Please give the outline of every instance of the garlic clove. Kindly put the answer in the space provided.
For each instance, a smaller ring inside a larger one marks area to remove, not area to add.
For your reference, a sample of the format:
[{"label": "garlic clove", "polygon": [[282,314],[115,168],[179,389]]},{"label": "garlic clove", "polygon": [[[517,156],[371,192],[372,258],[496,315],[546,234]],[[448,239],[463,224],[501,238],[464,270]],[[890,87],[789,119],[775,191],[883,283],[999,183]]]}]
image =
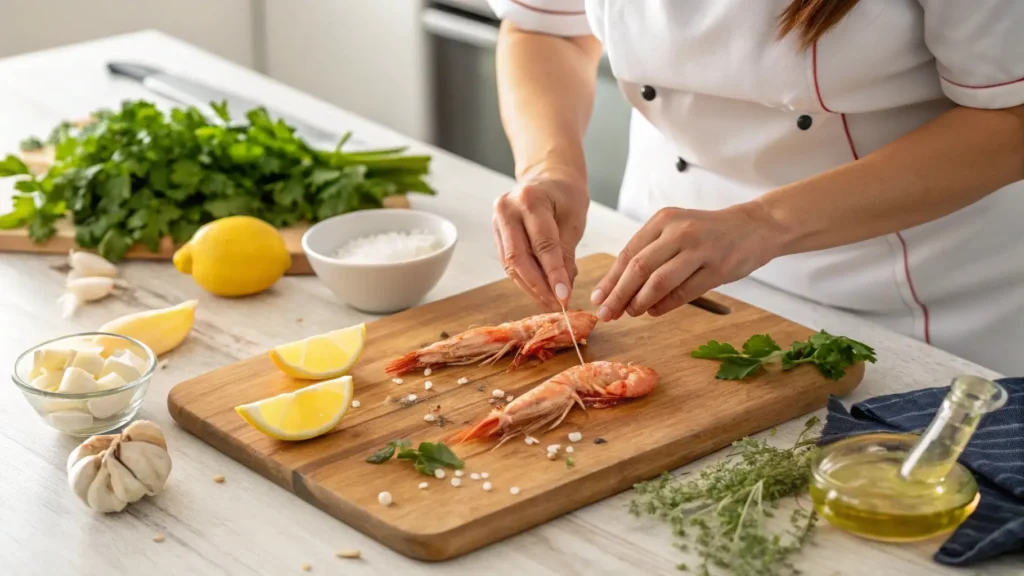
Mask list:
[{"label": "garlic clove", "polygon": [[44,371],[43,374],[33,379],[30,384],[33,387],[40,390],[51,391],[55,391],[60,385],[63,375],[63,370],[57,371]]},{"label": "garlic clove", "polygon": [[94,253],[71,250],[69,253],[68,263],[74,273],[81,277],[117,277],[118,271],[114,264],[102,257]]},{"label": "garlic clove", "polygon": [[[88,410],[94,417],[102,419],[110,417],[125,409],[130,403],[133,398],[135,393],[135,389],[130,389],[112,395],[88,400],[87,405]],[[101,390],[109,390],[121,387],[127,384],[117,373],[111,373],[98,381]]]},{"label": "garlic clove", "polygon": [[125,428],[121,435],[128,441],[137,441],[146,442],[160,447],[165,450],[167,449],[165,438],[160,428],[156,424],[146,420],[137,420]]},{"label": "garlic clove", "polygon": [[[135,502],[147,494],[148,489],[120,459],[120,452],[125,443],[117,441],[105,453],[103,459],[103,467],[109,471],[110,485],[115,496],[119,499],[129,503]],[[139,464],[140,470],[144,469],[144,464]]]},{"label": "garlic clove", "polygon": [[128,383],[121,375],[115,372],[111,372],[97,380],[97,385],[99,390],[111,390],[122,387],[127,385]]},{"label": "garlic clove", "polygon": [[87,409],[87,402],[83,400],[68,400],[62,399],[40,398],[38,404],[43,412],[47,414],[62,411],[74,411],[85,412]]},{"label": "garlic clove", "polygon": [[89,302],[101,299],[112,293],[117,283],[114,278],[104,277],[88,277],[84,278],[78,278],[67,281],[65,294],[58,299],[62,306],[62,313],[65,318],[70,317],[82,303]]},{"label": "garlic clove", "polygon": [[118,497],[113,489],[112,482],[111,472],[106,464],[101,464],[96,475],[90,483],[86,492],[86,501],[90,508],[98,512],[106,513],[122,511],[129,502]]},{"label": "garlic clove", "polygon": [[102,369],[99,374],[100,378],[98,382],[110,375],[115,375],[126,383],[134,381],[140,377],[141,373],[131,361],[129,358],[119,357],[111,357],[106,359]]},{"label": "garlic clove", "polygon": [[70,367],[75,367],[83,369],[94,377],[100,376],[105,366],[105,362],[102,356],[96,352],[84,351],[78,351],[75,355]]},{"label": "garlic clove", "polygon": [[62,379],[57,391],[60,393],[67,393],[71,394],[92,392],[98,390],[98,385],[90,373],[78,367],[69,367],[64,371]]},{"label": "garlic clove", "polygon": [[33,356],[32,367],[28,378],[33,379],[43,374],[43,371],[56,371],[64,369],[75,354],[74,350],[68,349],[42,348],[34,351]]},{"label": "garlic clove", "polygon": [[145,487],[146,495],[155,495],[162,491],[171,471],[171,461],[167,450],[156,445],[141,441],[121,442],[116,452],[118,461],[122,463],[132,477]]},{"label": "garlic clove", "polygon": [[81,444],[69,455],[66,467],[70,475],[74,466],[81,461],[93,456],[100,455],[109,448],[113,441],[120,436],[116,434],[110,434],[108,435],[99,435],[91,437]]},{"label": "garlic clove", "polygon": [[91,413],[74,410],[61,410],[50,413],[48,418],[52,426],[62,431],[74,433],[92,424],[94,419]]},{"label": "garlic clove", "polygon": [[68,471],[68,483],[74,495],[83,503],[88,504],[88,492],[90,486],[98,474],[102,464],[102,455],[91,454],[78,460],[73,465],[69,460]]}]

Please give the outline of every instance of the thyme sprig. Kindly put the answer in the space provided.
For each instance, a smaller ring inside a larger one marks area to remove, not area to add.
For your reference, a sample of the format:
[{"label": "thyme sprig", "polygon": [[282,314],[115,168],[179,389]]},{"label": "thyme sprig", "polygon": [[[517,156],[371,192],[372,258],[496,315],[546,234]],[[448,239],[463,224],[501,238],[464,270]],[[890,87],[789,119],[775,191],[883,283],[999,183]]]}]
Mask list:
[{"label": "thyme sprig", "polygon": [[[680,541],[677,546],[684,551],[693,548],[701,562],[695,569],[698,574],[711,575],[720,571],[738,576],[774,576],[799,574],[791,559],[811,538],[817,519],[815,512],[799,508],[793,511],[786,528],[776,529],[768,525],[783,498],[800,495],[807,490],[809,479],[809,463],[815,452],[817,439],[809,437],[820,422],[817,417],[811,417],[791,448],[772,447],[767,441],[747,437],[733,443],[734,450],[722,460],[705,468],[694,478],[676,478],[667,473],[655,479],[638,484],[634,488],[636,494],[630,504],[630,511],[635,515],[652,515],[669,522]],[[679,569],[688,570],[686,564],[680,564]]]}]

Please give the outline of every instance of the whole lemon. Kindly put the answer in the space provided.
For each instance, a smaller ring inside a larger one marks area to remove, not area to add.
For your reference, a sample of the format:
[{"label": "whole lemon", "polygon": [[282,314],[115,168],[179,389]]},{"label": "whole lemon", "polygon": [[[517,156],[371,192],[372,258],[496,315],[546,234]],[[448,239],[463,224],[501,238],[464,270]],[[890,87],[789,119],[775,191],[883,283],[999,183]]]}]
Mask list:
[{"label": "whole lemon", "polygon": [[184,274],[191,274],[197,284],[209,291],[220,296],[244,296],[258,293],[272,287],[291,266],[291,259],[281,234],[267,222],[250,216],[231,216],[212,221],[198,229],[191,239],[174,253],[173,260],[175,268]]}]

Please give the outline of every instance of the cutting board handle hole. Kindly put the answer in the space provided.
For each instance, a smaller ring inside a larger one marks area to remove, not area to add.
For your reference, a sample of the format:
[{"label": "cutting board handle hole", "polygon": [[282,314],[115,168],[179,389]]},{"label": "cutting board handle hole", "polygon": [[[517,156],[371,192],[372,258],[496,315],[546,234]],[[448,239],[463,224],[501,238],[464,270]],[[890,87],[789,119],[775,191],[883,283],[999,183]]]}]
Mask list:
[{"label": "cutting board handle hole", "polygon": [[705,296],[701,296],[690,302],[691,305],[717,315],[727,315],[731,313],[731,309],[727,306],[710,299]]}]

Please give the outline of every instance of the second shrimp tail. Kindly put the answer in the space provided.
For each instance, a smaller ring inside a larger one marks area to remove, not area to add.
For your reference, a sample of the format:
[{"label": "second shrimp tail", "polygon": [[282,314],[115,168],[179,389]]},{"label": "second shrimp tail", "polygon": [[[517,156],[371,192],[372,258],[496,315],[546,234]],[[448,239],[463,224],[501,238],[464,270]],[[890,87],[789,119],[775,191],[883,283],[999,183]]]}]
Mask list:
[{"label": "second shrimp tail", "polygon": [[385,367],[385,371],[388,375],[395,376],[414,370],[421,367],[419,355],[419,351],[412,351],[388,363]]}]

